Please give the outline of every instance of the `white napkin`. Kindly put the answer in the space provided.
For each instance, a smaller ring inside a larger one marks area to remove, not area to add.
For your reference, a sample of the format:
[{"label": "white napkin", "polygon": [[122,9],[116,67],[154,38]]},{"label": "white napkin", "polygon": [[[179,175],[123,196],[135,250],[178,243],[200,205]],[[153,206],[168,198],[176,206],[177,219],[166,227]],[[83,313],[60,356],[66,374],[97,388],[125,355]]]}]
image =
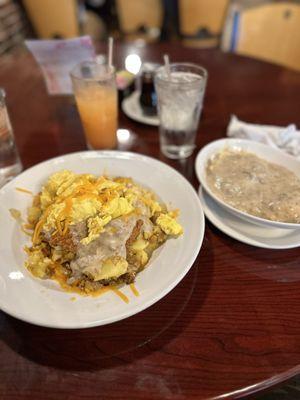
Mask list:
[{"label": "white napkin", "polygon": [[293,123],[286,127],[282,127],[267,125],[252,124],[241,121],[234,115],[233,115],[227,128],[227,136],[231,137],[251,140],[263,143],[282,150],[296,157],[300,158],[300,132]]}]

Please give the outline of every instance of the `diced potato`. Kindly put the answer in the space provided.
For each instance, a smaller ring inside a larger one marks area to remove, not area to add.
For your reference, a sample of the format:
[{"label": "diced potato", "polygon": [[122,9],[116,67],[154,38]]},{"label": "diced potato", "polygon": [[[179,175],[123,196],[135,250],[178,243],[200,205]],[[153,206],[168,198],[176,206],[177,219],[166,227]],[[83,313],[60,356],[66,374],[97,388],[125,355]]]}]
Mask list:
[{"label": "diced potato", "polygon": [[33,275],[39,278],[43,279],[47,277],[49,269],[49,267],[52,263],[51,259],[47,257],[45,257],[41,249],[35,249],[29,252],[29,256],[26,262],[25,261],[25,266],[31,271]]},{"label": "diced potato", "polygon": [[122,275],[127,271],[128,266],[128,262],[122,257],[118,256],[114,256],[103,261],[100,265],[96,265],[90,266],[84,269],[83,272],[89,275],[96,281],[104,279],[117,278]]},{"label": "diced potato", "polygon": [[27,212],[28,218],[28,222],[33,225],[35,225],[38,221],[41,215],[41,210],[40,208],[36,206],[33,206],[28,208],[28,214]]},{"label": "diced potato", "polygon": [[148,246],[149,242],[140,238],[141,239],[138,239],[134,242],[132,243],[131,248],[136,251],[144,250],[147,246]]},{"label": "diced potato", "polygon": [[144,267],[147,264],[148,260],[148,254],[143,250],[139,250],[141,251],[137,251],[135,255],[136,259],[137,259],[140,266],[140,267]]}]

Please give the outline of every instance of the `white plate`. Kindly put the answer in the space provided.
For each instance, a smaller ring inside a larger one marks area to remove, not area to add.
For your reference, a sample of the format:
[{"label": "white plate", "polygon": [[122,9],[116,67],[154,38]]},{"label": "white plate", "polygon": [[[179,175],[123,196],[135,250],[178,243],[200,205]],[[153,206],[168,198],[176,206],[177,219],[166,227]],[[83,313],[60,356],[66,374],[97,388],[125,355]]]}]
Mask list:
[{"label": "white plate", "polygon": [[[184,177],[172,168],[161,162],[146,156],[126,152],[108,151],[99,152],[93,151],[86,151],[58,157],[39,164],[25,171],[0,190],[0,308],[15,317],[39,325],[58,328],[83,328],[107,324],[133,315],[145,309],[166,295],[185,275],[192,265],[201,247],[204,233],[204,216],[197,193]],[[120,290],[131,300],[128,305],[112,292],[108,292],[99,297],[84,297],[76,294],[64,292],[54,281],[33,278],[23,265],[26,257],[22,247],[31,240],[21,232],[18,224],[9,213],[10,208],[19,209],[24,215],[32,200],[30,195],[16,191],[15,187],[22,187],[37,193],[49,175],[61,169],[69,169],[77,173],[85,173],[100,174],[104,172],[113,176],[125,176],[130,177],[154,190],[165,203],[180,210],[179,220],[185,232],[181,237],[168,241],[154,253],[146,269],[137,276],[136,286],[140,293],[140,297],[135,297],[127,285]],[[72,297],[77,299],[71,302]]]},{"label": "white plate", "polygon": [[199,188],[199,195],[203,210],[206,216],[210,222],[227,235],[239,241],[253,246],[270,249],[288,249],[298,247],[300,246],[300,230],[288,230],[284,229],[268,228],[249,223],[227,211],[216,202],[201,188]]},{"label": "white plate", "polygon": [[235,139],[231,138],[214,141],[205,146],[198,154],[196,159],[195,166],[197,177],[207,193],[221,206],[234,215],[245,220],[245,221],[265,227],[272,227],[282,229],[300,229],[300,224],[279,222],[265,219],[254,216],[241,211],[227,204],[217,197],[210,189],[206,180],[206,166],[209,159],[215,154],[225,148],[229,148],[246,151],[254,153],[259,157],[263,158],[268,161],[285,167],[296,174],[300,179],[300,161],[282,151],[263,144],[248,140],[242,139]]},{"label": "white plate", "polygon": [[144,115],[141,107],[139,101],[140,92],[138,91],[134,91],[131,95],[125,98],[122,103],[122,109],[125,114],[126,115],[130,118],[138,122],[140,122],[149,125],[155,126],[159,126],[159,120],[157,116],[152,116],[154,117]]}]

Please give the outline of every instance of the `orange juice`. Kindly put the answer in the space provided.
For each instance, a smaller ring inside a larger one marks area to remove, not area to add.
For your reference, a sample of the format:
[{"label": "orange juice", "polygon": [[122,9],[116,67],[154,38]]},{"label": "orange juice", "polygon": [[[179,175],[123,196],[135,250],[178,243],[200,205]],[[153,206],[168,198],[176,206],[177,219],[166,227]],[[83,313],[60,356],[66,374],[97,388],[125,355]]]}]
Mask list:
[{"label": "orange juice", "polygon": [[118,114],[118,110],[117,91],[115,87],[102,85],[96,83],[79,88],[75,93],[76,101],[78,109],[84,129],[87,142],[94,149],[110,149],[116,147],[117,141],[116,137]]}]

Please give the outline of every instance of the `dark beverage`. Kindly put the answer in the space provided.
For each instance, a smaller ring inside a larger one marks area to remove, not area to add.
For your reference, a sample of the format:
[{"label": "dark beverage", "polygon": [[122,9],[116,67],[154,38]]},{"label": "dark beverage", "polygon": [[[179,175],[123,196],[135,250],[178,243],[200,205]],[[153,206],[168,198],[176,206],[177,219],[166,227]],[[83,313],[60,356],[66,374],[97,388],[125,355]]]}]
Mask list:
[{"label": "dark beverage", "polygon": [[159,65],[155,64],[146,63],[143,67],[141,77],[141,85],[140,104],[144,114],[147,116],[153,116],[157,115],[157,98],[155,89],[154,84],[154,77],[155,71]]}]

